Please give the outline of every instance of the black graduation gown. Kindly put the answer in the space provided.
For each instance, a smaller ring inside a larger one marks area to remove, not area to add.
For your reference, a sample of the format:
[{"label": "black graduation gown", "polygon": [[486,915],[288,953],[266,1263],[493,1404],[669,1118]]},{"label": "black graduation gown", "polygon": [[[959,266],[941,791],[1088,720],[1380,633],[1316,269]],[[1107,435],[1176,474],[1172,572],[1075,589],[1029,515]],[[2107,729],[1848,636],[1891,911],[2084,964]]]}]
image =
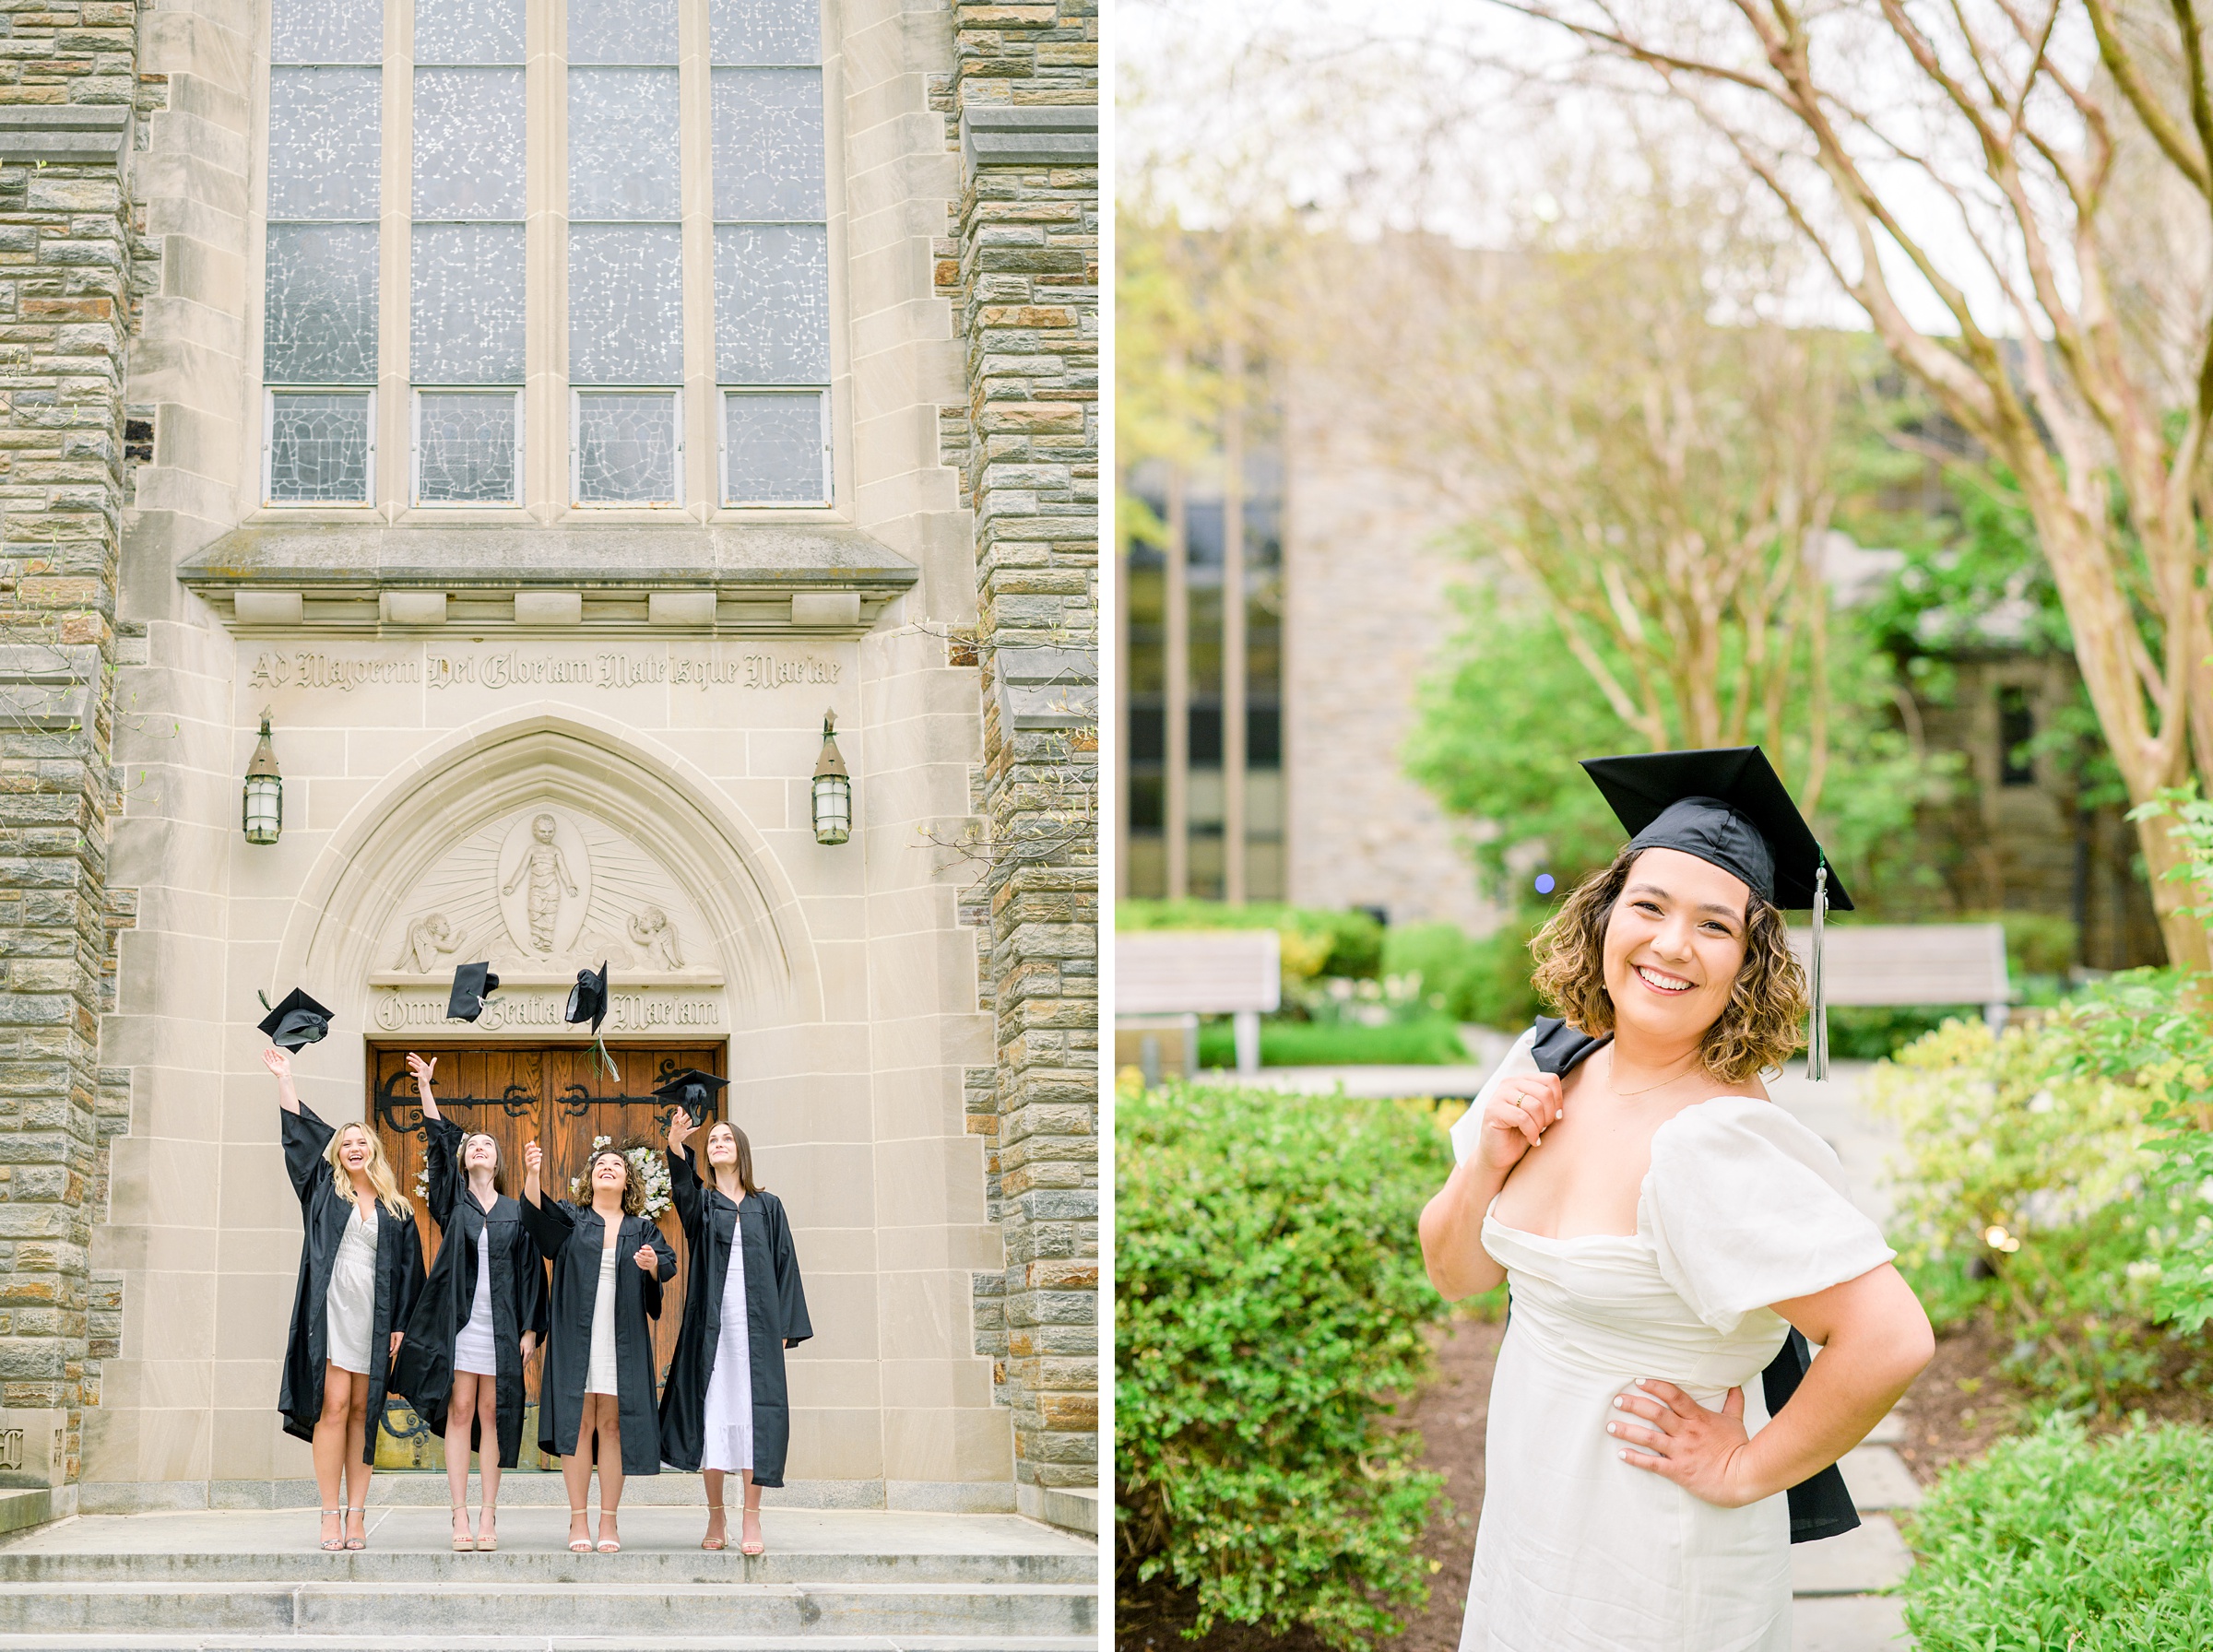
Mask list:
[{"label": "black graduation gown", "polygon": [[[541,1452],[573,1457],[577,1451],[605,1223],[595,1210],[545,1198],[537,1206],[522,1200],[523,1220],[535,1244],[551,1259],[549,1343],[540,1380],[539,1442]],[[663,1284],[677,1269],[674,1253],[651,1220],[625,1215],[619,1230],[614,1296],[619,1410],[623,1474],[657,1474],[661,1461],[650,1320],[659,1317]],[[650,1244],[659,1261],[650,1275],[632,1259],[640,1244]]]},{"label": "black graduation gown", "polygon": [[[1861,1522],[1838,1465],[1832,1464],[1787,1490],[1792,1544],[1817,1540],[1854,1529]],[[1558,1018],[1538,1017],[1532,1056],[1540,1071],[1562,1077],[1607,1042],[1609,1038],[1586,1035]],[[1763,1399],[1771,1417],[1792,1398],[1811,1362],[1810,1345],[1801,1332],[1792,1327],[1781,1350],[1762,1375]]]},{"label": "black graduation gown", "polygon": [[[326,1295],[332,1266],[353,1211],[353,1200],[337,1191],[334,1175],[324,1155],[336,1132],[302,1103],[297,1111],[279,1114],[287,1171],[302,1204],[304,1235],[280,1386],[279,1409],[287,1434],[311,1442],[322,1410],[327,1354]],[[364,1432],[363,1461],[373,1465],[376,1438],[385,1410],[390,1332],[406,1328],[425,1281],[418,1233],[412,1216],[395,1216],[376,1204],[375,1301],[370,1348],[368,1424]]]},{"label": "black graduation gown", "polygon": [[734,1233],[742,1245],[753,1428],[753,1482],[765,1487],[781,1487],[790,1430],[783,1350],[812,1336],[798,1264],[784,1208],[773,1193],[748,1194],[740,1205],[696,1177],[690,1156],[669,1152],[671,1193],[687,1241],[690,1267],[683,1316],[660,1405],[661,1449],[670,1467],[697,1471],[703,1460],[705,1399],[720,1339],[720,1312]]},{"label": "black graduation gown", "polygon": [[[518,1201],[495,1193],[490,1211],[478,1205],[458,1162],[465,1132],[450,1119],[427,1120],[427,1199],[443,1238],[392,1371],[391,1386],[440,1436],[445,1433],[456,1339],[474,1305],[480,1246],[490,1245],[490,1296],[493,1318],[498,1461],[503,1469],[518,1465],[527,1397],[520,1338],[527,1330],[546,1340],[548,1306],[542,1257],[526,1228]],[[472,1422],[472,1447],[482,1450],[480,1422]]]}]

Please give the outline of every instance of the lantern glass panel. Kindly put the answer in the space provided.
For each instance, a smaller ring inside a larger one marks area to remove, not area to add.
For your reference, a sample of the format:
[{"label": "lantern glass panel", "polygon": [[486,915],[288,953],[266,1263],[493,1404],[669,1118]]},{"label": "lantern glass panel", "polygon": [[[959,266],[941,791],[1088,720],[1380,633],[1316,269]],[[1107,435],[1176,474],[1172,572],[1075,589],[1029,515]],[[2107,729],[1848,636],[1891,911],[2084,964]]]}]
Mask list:
[{"label": "lantern glass panel", "polygon": [[246,782],[244,793],[244,832],[248,842],[256,844],[273,844],[278,840],[281,828],[281,780],[256,776]]},{"label": "lantern glass panel", "polygon": [[823,775],[815,778],[813,784],[813,813],[818,842],[824,844],[843,844],[850,838],[850,781],[844,776]]}]

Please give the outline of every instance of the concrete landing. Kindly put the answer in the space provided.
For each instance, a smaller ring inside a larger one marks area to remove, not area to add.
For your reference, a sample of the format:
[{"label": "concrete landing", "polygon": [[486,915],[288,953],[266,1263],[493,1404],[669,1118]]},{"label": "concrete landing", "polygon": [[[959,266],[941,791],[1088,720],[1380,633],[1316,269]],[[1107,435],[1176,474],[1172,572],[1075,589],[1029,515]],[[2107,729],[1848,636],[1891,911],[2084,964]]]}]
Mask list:
[{"label": "concrete landing", "polygon": [[324,1553],[312,1511],[196,1512],[73,1517],[0,1540],[0,1652],[261,1648],[443,1647],[498,1652],[528,1647],[855,1648],[928,1647],[1071,1652],[1096,1644],[1098,1549],[1080,1536],[1019,1516],[777,1509],[763,1514],[764,1555],[700,1551],[704,1509],[624,1509],[620,1554],[570,1553],[565,1509],[502,1508],[497,1553],[454,1553],[445,1510],[372,1506],[365,1551]]}]

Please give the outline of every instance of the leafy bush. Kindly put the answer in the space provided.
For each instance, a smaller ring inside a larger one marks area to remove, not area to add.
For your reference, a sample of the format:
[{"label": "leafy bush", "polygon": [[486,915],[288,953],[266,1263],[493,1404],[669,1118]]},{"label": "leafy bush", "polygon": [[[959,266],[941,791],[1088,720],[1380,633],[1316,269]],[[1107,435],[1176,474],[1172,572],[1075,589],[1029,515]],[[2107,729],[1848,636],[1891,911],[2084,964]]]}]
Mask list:
[{"label": "leafy bush", "polygon": [[1449,922],[1393,926],[1383,937],[1383,969],[1387,975],[1419,974],[1425,996],[1444,1000],[1436,1007],[1450,1020],[1512,1031],[1527,1026],[1542,1009],[1530,980],[1533,962],[1526,943],[1538,924],[1510,917],[1488,936],[1474,939]]},{"label": "leafy bush", "polygon": [[1936,1484],[1906,1529],[1920,1560],[1905,1579],[1905,1620],[1922,1652],[2130,1652],[2213,1646],[2213,1592],[2207,1576],[2213,1561],[2213,1434],[2195,1428],[2136,1429],[2094,1444],[2069,1420],[2054,1417],[2036,1434],[2001,1441],[1983,1458],[1953,1469]]},{"label": "leafy bush", "polygon": [[1938,1007],[1830,1006],[1827,1011],[1831,1057],[1878,1061],[1888,1059],[1949,1021],[1962,1019],[1981,1021],[1982,1011],[1977,1005]]},{"label": "leafy bush", "polygon": [[1117,926],[1123,930],[1192,930],[1275,928],[1283,938],[1283,970],[1287,988],[1321,974],[1374,979],[1382,963],[1383,926],[1367,913],[1296,907],[1265,903],[1234,906],[1215,902],[1187,899],[1171,901],[1134,900],[1117,903]]},{"label": "leafy bush", "polygon": [[[1271,1067],[1379,1065],[1444,1065],[1470,1059],[1452,1021],[1432,1018],[1370,1027],[1349,1021],[1314,1022],[1266,1020],[1261,1022],[1261,1063]],[[1201,1026],[1198,1049],[1202,1067],[1227,1068],[1235,1065],[1234,1028],[1225,1021]]]},{"label": "leafy bush", "polygon": [[1340,1647],[1396,1629],[1390,1609],[1426,1600],[1426,1564],[1414,1550],[1443,1478],[1415,1469],[1419,1437],[1380,1426],[1396,1396],[1411,1391],[1430,1368],[1423,1327],[1447,1311],[1424,1276],[1415,1229],[1419,1210],[1450,1169],[1450,1145],[1426,1111],[1400,1103],[1306,1099],[1234,1089],[1170,1086],[1148,1094],[1121,1093],[1117,1118],[1117,1528],[1124,1564],[1197,1590],[1200,1633],[1222,1617],[1282,1633],[1301,1622]]}]

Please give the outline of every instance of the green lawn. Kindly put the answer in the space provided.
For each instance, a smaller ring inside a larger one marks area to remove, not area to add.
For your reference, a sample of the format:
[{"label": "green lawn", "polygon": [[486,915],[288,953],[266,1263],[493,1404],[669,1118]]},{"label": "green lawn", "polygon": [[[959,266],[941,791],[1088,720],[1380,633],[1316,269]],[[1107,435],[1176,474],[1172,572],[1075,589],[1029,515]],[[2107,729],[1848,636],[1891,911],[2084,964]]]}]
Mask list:
[{"label": "green lawn", "polygon": [[[1464,1063],[1471,1059],[1453,1023],[1441,1018],[1371,1028],[1355,1024],[1263,1020],[1261,1026],[1261,1060],[1264,1067],[1384,1065],[1440,1065]],[[1233,1026],[1225,1020],[1201,1027],[1200,1061],[1206,1068],[1233,1068],[1236,1061]]]}]

